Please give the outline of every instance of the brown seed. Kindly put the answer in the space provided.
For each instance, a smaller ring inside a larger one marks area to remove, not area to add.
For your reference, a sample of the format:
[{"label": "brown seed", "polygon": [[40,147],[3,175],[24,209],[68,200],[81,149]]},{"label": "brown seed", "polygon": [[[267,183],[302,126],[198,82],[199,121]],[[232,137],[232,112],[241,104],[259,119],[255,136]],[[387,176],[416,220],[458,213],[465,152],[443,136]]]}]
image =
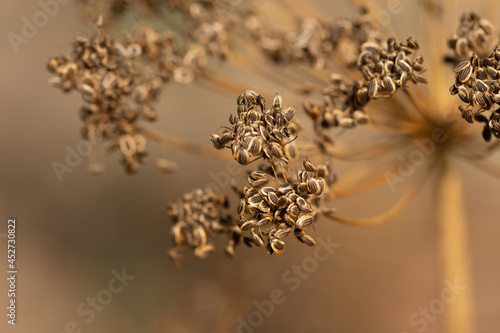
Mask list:
[{"label": "brown seed", "polygon": [[293,187],[289,184],[287,183],[282,185],[278,188],[277,193],[281,195],[285,195],[291,192],[293,192]]},{"label": "brown seed", "polygon": [[489,121],[489,127],[495,131],[498,132],[500,132],[500,123],[499,119],[493,119]]},{"label": "brown seed", "polygon": [[215,248],[213,245],[207,244],[208,245],[203,245],[205,246],[195,248],[194,253],[196,256],[202,259],[204,259],[213,254],[214,252],[215,254]]},{"label": "brown seed", "polygon": [[463,83],[467,82],[470,78],[472,74],[472,67],[470,66],[465,68],[461,71],[459,76],[459,80],[462,84]]},{"label": "brown seed", "polygon": [[412,67],[405,61],[401,59],[398,62],[398,66],[405,72],[410,72],[412,69]]},{"label": "brown seed", "polygon": [[296,225],[299,229],[304,230],[312,226],[314,222],[314,220],[312,216],[310,215],[304,215],[300,217],[299,218],[296,223]]},{"label": "brown seed", "polygon": [[272,239],[270,242],[270,244],[272,248],[272,250],[278,254],[282,254],[284,250],[285,244],[284,242],[278,239]]},{"label": "brown seed", "polygon": [[265,246],[264,245],[264,242],[262,236],[260,232],[258,233],[253,230],[255,229],[252,229],[251,232],[252,239],[256,246],[261,247]]},{"label": "brown seed", "polygon": [[177,171],[178,169],[178,165],[174,162],[164,158],[158,158],[156,161],[156,167],[162,172],[166,174],[171,174]]},{"label": "brown seed", "polygon": [[320,178],[318,181],[319,188],[317,192],[313,193],[314,194],[319,197],[323,195],[325,193],[326,189],[326,183],[324,179]]},{"label": "brown seed", "polygon": [[232,132],[226,131],[218,138],[220,143],[220,144],[224,145],[228,143],[233,139],[234,135],[234,133]]},{"label": "brown seed", "polygon": [[221,143],[219,139],[219,135],[215,134],[211,133],[213,134],[210,134],[210,140],[212,141],[213,145],[216,149],[220,150],[225,148],[224,144]]},{"label": "brown seed", "polygon": [[256,225],[256,221],[254,220],[246,220],[242,219],[238,225],[242,231],[247,231],[254,227]]},{"label": "brown seed", "polygon": [[284,146],[284,152],[287,158],[291,161],[296,161],[298,158],[299,157],[298,152],[297,146],[296,146],[295,142],[290,142]]},{"label": "brown seed", "polygon": [[287,197],[285,196],[280,196],[278,200],[276,205],[280,208],[281,208],[285,207],[288,203],[289,201]]},{"label": "brown seed", "polygon": [[494,94],[496,95],[492,95],[492,98],[494,102],[500,105],[500,94]]},{"label": "brown seed", "polygon": [[316,246],[316,242],[315,241],[311,236],[304,234],[302,237],[302,242],[307,245],[312,247]]},{"label": "brown seed", "polygon": [[488,142],[491,140],[492,134],[490,127],[486,124],[483,128],[482,135],[484,140]]},{"label": "brown seed", "polygon": [[267,196],[270,203],[271,204],[274,206],[277,206],[278,204],[279,199],[276,194],[275,192],[269,192]]},{"label": "brown seed", "polygon": [[291,227],[293,227],[295,224],[295,219],[291,216],[289,214],[285,214],[283,218],[285,222],[285,224]]},{"label": "brown seed", "polygon": [[456,73],[460,73],[461,72],[466,68],[471,66],[470,60],[467,60],[460,63],[456,66],[454,70]]},{"label": "brown seed", "polygon": [[273,109],[276,110],[281,110],[282,106],[282,99],[281,95],[276,93],[274,98],[273,101]]},{"label": "brown seed", "polygon": [[235,158],[238,163],[242,165],[247,165],[249,162],[249,152],[243,149],[238,149],[240,150],[237,150]]},{"label": "brown seed", "polygon": [[270,216],[265,216],[265,217],[261,219],[257,222],[257,226],[262,227],[266,226],[267,225],[273,221],[273,218]]},{"label": "brown seed", "polygon": [[485,18],[481,18],[479,21],[479,26],[483,29],[485,33],[489,35],[493,33],[495,29],[493,25],[493,24],[486,19]]},{"label": "brown seed", "polygon": [[193,229],[193,245],[196,247],[203,246],[206,244],[207,240],[207,236],[204,228],[200,225],[199,225]]},{"label": "brown seed", "polygon": [[120,149],[123,155],[129,157],[133,156],[136,152],[136,145],[135,141],[133,137],[129,135],[122,135],[119,140],[119,143]]},{"label": "brown seed", "polygon": [[458,94],[460,98],[463,102],[468,103],[469,101],[468,93],[465,87],[461,86],[458,89]]},{"label": "brown seed", "polygon": [[374,79],[370,81],[368,88],[368,94],[369,98],[373,98],[376,96],[378,89],[378,84],[376,79]]},{"label": "brown seed", "polygon": [[238,204],[237,208],[237,212],[239,216],[241,216],[243,215],[245,211],[246,203],[245,199],[242,198]]},{"label": "brown seed", "polygon": [[383,80],[385,88],[389,93],[389,94],[393,94],[396,90],[396,86],[394,82],[389,76],[385,76]]},{"label": "brown seed", "polygon": [[296,204],[290,204],[287,208],[287,212],[293,217],[298,217],[301,211],[300,210],[299,206]]},{"label": "brown seed", "polygon": [[289,227],[290,228],[281,229],[276,231],[274,235],[274,237],[278,238],[279,239],[283,239],[287,237],[290,233],[292,229]]},{"label": "brown seed", "polygon": [[317,179],[313,178],[312,178],[307,181],[307,186],[309,193],[314,194],[318,193],[320,190],[319,183]]},{"label": "brown seed", "polygon": [[485,98],[483,94],[484,93],[478,92],[475,93],[474,97],[475,101],[480,107],[485,108],[487,107],[487,103]]},{"label": "brown seed", "polygon": [[261,195],[257,194],[256,195],[249,197],[247,202],[248,202],[249,205],[255,206],[261,203],[263,199]]},{"label": "brown seed", "polygon": [[478,79],[476,79],[475,84],[478,90],[482,92],[484,92],[488,91],[488,87],[482,80]]},{"label": "brown seed", "polygon": [[469,49],[468,46],[468,42],[466,38],[464,37],[462,37],[457,40],[455,47],[456,54],[459,56],[457,57],[461,57],[465,56]]},{"label": "brown seed", "polygon": [[316,172],[317,168],[316,167],[312,162],[309,157],[306,157],[303,162],[304,169],[311,172]]}]

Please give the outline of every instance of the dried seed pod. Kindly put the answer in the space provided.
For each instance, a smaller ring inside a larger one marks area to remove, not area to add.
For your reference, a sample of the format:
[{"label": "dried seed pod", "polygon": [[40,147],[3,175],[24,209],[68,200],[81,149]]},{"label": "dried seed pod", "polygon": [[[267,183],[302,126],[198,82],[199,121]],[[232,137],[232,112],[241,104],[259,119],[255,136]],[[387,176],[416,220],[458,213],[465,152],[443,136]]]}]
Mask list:
[{"label": "dried seed pod", "polygon": [[466,69],[467,67],[471,67],[471,63],[470,60],[467,60],[460,63],[455,67],[454,71],[457,73],[459,73]]},{"label": "dried seed pod", "polygon": [[312,226],[314,222],[314,218],[310,215],[304,215],[300,217],[299,217],[296,223],[297,228],[304,230]]},{"label": "dried seed pod", "polygon": [[252,239],[254,243],[257,247],[263,247],[264,245],[264,241],[262,236],[260,232],[256,233],[254,229],[252,229],[251,232]]},{"label": "dried seed pod", "polygon": [[263,200],[262,196],[259,194],[257,194],[250,197],[249,197],[247,201],[248,205],[255,206],[261,203]]},{"label": "dried seed pod", "polygon": [[314,194],[318,193],[320,190],[320,186],[318,180],[314,178],[312,178],[307,181],[307,186],[309,193]]},{"label": "dried seed pod", "polygon": [[487,92],[488,91],[488,87],[482,80],[478,79],[475,80],[475,85],[479,91],[483,92]]},{"label": "dried seed pod", "polygon": [[289,199],[285,196],[280,196],[276,204],[279,208],[283,208],[284,207],[289,203]]},{"label": "dried seed pod", "polygon": [[133,156],[136,152],[136,143],[133,137],[129,135],[122,135],[119,140],[120,151],[121,151],[124,156],[128,156],[129,157]]},{"label": "dried seed pod", "polygon": [[243,220],[245,219],[241,220],[239,224],[238,225],[242,231],[247,231],[254,227],[256,225],[256,221],[254,220]]},{"label": "dried seed pod", "polygon": [[225,148],[224,144],[221,143],[219,139],[219,135],[215,134],[211,133],[213,134],[210,134],[210,140],[212,141],[213,145],[216,149],[220,150]]},{"label": "dried seed pod", "polygon": [[198,258],[204,259],[208,257],[214,253],[215,252],[215,248],[213,245],[209,244],[203,246],[195,248],[194,252],[195,256],[200,257]]},{"label": "dried seed pod", "polygon": [[391,77],[387,76],[385,76],[383,80],[385,89],[387,90],[389,94],[393,94],[396,90],[396,86],[394,82]]},{"label": "dried seed pod", "polygon": [[470,66],[468,67],[466,67],[460,72],[459,79],[460,82],[463,83],[467,82],[471,77],[472,73],[472,67]]},{"label": "dried seed pod", "polygon": [[274,206],[278,206],[278,203],[279,199],[275,192],[269,192],[267,196],[270,204],[272,204]]},{"label": "dried seed pod", "polygon": [[247,165],[249,162],[249,157],[250,159],[249,152],[243,149],[238,149],[236,152],[235,156],[234,156],[237,162],[242,165]]},{"label": "dried seed pod", "polygon": [[307,245],[312,247],[316,246],[316,242],[315,241],[311,236],[304,234],[302,237],[302,242]]},{"label": "dried seed pod", "polygon": [[196,247],[200,247],[204,246],[207,242],[207,235],[204,228],[200,225],[199,225],[194,228],[192,236],[193,236],[193,245]]},{"label": "dried seed pod", "polygon": [[463,102],[468,103],[469,103],[469,100],[468,93],[465,87],[461,86],[459,87],[458,88],[458,95]]},{"label": "dried seed pod", "polygon": [[283,239],[287,237],[290,233],[292,229],[289,226],[288,228],[282,229],[277,230],[274,234],[274,238],[275,237],[279,239]]},{"label": "dried seed pod", "polygon": [[256,179],[256,180],[249,178],[248,180],[249,184],[255,188],[260,188],[268,184],[269,183],[269,179],[265,178]]},{"label": "dried seed pod", "polygon": [[466,55],[469,49],[467,39],[464,37],[460,37],[457,41],[455,47],[455,51],[458,57],[462,57]]},{"label": "dried seed pod", "polygon": [[312,162],[310,159],[311,158],[306,157],[303,162],[304,169],[311,172],[316,172],[317,168],[316,167]]},{"label": "dried seed pod", "polygon": [[266,226],[272,222],[273,220],[274,219],[270,216],[265,216],[257,222],[257,226],[262,227]]},{"label": "dried seed pod", "polygon": [[374,98],[376,96],[378,89],[378,84],[376,79],[374,79],[370,81],[368,89],[368,95],[370,99]]},{"label": "dried seed pod", "polygon": [[284,250],[285,246],[285,244],[282,240],[276,239],[272,239],[271,241],[270,239],[270,244],[273,251],[278,254],[282,254]]},{"label": "dried seed pod", "polygon": [[160,158],[156,159],[156,166],[162,173],[169,174],[175,173],[178,169],[178,165],[174,162],[164,158]]},{"label": "dried seed pod", "polygon": [[246,206],[246,200],[242,198],[239,202],[237,208],[237,212],[239,216],[242,216],[244,214]]},{"label": "dried seed pod", "polygon": [[289,160],[294,162],[295,161],[298,159],[299,155],[297,147],[295,143],[293,142],[289,142],[291,143],[286,144],[283,149],[286,156]]}]

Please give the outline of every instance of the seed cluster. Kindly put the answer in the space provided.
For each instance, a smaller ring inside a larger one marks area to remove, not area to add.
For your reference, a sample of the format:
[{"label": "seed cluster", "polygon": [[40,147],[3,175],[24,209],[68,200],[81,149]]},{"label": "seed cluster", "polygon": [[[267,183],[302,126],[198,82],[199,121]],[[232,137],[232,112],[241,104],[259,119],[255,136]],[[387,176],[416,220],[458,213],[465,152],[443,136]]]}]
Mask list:
[{"label": "seed cluster", "polygon": [[282,63],[300,62],[309,64],[312,68],[321,69],[325,68],[326,61],[334,56],[343,58],[347,65],[355,64],[358,45],[370,41],[380,41],[380,33],[372,27],[372,22],[367,11],[363,9],[361,17],[353,19],[341,19],[331,22],[323,22],[315,18],[309,17],[303,19],[299,22],[296,30],[284,32],[265,24],[262,18],[258,16],[252,16],[246,21],[246,25],[264,53],[275,62]]},{"label": "seed cluster", "polygon": [[88,18],[92,19],[97,15],[103,15],[107,22],[112,22],[117,20],[129,11],[138,12],[143,16],[160,16],[164,22],[175,21],[182,17],[182,28],[185,38],[191,42],[203,47],[207,53],[223,60],[229,57],[231,53],[231,37],[237,22],[251,11],[252,1],[247,1],[237,4],[231,0],[170,0],[164,1],[156,0],[79,0]]},{"label": "seed cluster", "polygon": [[487,20],[472,12],[462,15],[459,26],[456,33],[448,39],[448,47],[453,50],[455,57],[459,59],[470,56],[472,52],[478,54],[482,54],[483,52],[487,52],[488,43],[495,30],[493,25]]},{"label": "seed cluster", "polygon": [[[491,140],[492,135],[500,139],[500,109],[492,110],[500,105],[500,46],[497,46],[490,56],[484,59],[480,59],[474,54],[467,59],[456,66],[455,71],[455,83],[450,89],[450,93],[458,96],[465,105],[460,105],[459,109],[463,117],[467,122],[472,123],[476,120],[485,124],[482,132],[483,138],[487,141]],[[482,114],[486,111],[491,111],[489,118]]]},{"label": "seed cluster", "polygon": [[172,78],[177,82],[188,83],[194,79],[195,74],[203,70],[206,63],[206,56],[203,48],[192,46],[188,48],[186,53],[182,54],[175,42],[172,34],[168,33],[160,35],[149,29],[139,31],[135,37],[130,37],[122,42],[109,39],[102,26],[102,18],[98,18],[95,25],[96,31],[90,36],[80,36],[75,39],[71,55],[59,56],[48,60],[47,67],[50,72],[58,75],[49,79],[49,84],[66,92],[75,90],[80,93],[85,104],[81,109],[80,114],[84,123],[82,131],[84,137],[110,141],[109,150],[113,151],[119,149],[123,157],[122,162],[128,172],[135,172],[146,155],[145,148],[146,141],[137,125],[138,120],[154,121],[158,116],[152,105],[158,101],[163,86]]},{"label": "seed cluster", "polygon": [[[490,141],[493,136],[500,139],[500,94],[500,45],[496,46],[490,54],[486,55],[490,40],[495,30],[493,25],[487,20],[474,13],[467,13],[462,16],[457,34],[449,39],[449,47],[454,49],[455,55],[452,62],[457,66],[454,68],[455,76],[454,84],[450,87],[450,95],[457,95],[464,104],[458,107],[462,117],[469,123],[479,122],[484,123],[482,136],[485,141]],[[489,117],[483,113],[490,111]]]},{"label": "seed cluster", "polygon": [[186,247],[194,249],[194,254],[200,258],[205,258],[215,252],[215,242],[220,234],[227,234],[229,238],[229,246],[233,246],[239,242],[241,238],[241,231],[231,220],[230,216],[223,216],[223,208],[227,207],[228,203],[227,198],[223,195],[219,195],[210,190],[196,189],[184,195],[183,198],[176,203],[169,205],[169,215],[172,219],[174,224],[171,231],[175,247],[168,251],[169,256],[178,266],[183,258],[182,249]]},{"label": "seed cluster", "polygon": [[239,164],[246,165],[256,159],[261,157],[268,160],[277,159],[287,163],[291,160],[296,160],[298,153],[296,147],[293,142],[293,136],[296,135],[299,128],[297,123],[293,121],[295,110],[292,106],[285,108],[282,103],[282,99],[280,95],[276,94],[271,108],[266,109],[265,101],[264,97],[251,90],[247,90],[237,98],[237,116],[230,115],[229,121],[233,128],[228,128],[220,135],[212,133],[210,137],[215,148],[219,149],[230,148],[234,158]]},{"label": "seed cluster", "polygon": [[326,130],[333,127],[351,128],[358,124],[365,124],[370,120],[364,109],[369,102],[374,99],[391,97],[399,89],[405,89],[410,81],[415,84],[427,82],[421,75],[424,69],[422,56],[416,57],[414,53],[420,47],[414,38],[410,37],[405,41],[398,44],[394,38],[389,38],[386,43],[366,42],[360,46],[360,52],[357,59],[357,69],[361,72],[363,79],[349,83],[343,76],[336,74],[331,75],[330,84],[323,90],[323,104],[319,105],[306,100],[303,105],[308,115],[313,119],[318,136],[326,141],[330,141]]},{"label": "seed cluster", "polygon": [[249,185],[243,189],[237,211],[240,218],[239,226],[243,232],[249,232],[251,236],[245,236],[244,241],[248,246],[266,247],[268,254],[282,254],[285,247],[284,239],[292,232],[298,241],[312,247],[316,244],[313,238],[303,231],[313,226],[316,218],[319,198],[324,195],[328,185],[324,179],[329,177],[329,169],[324,165],[316,167],[308,157],[303,161],[304,170],[299,171],[295,179],[281,182],[274,178],[271,171],[252,171],[247,180]]}]

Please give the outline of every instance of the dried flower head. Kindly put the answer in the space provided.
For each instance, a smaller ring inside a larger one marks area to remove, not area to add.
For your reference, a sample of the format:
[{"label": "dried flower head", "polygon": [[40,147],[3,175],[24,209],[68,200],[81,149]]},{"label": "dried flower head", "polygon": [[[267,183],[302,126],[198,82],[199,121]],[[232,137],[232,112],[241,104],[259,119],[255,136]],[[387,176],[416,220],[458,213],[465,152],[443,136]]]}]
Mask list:
[{"label": "dried flower head", "polygon": [[233,246],[240,241],[241,232],[232,222],[231,216],[224,215],[223,209],[228,205],[227,198],[223,195],[219,195],[209,190],[197,189],[185,194],[177,203],[170,204],[168,212],[173,222],[172,233],[173,240],[175,247],[168,251],[169,257],[180,267],[180,262],[183,258],[182,249],[186,247],[194,250],[194,254],[200,258],[205,258],[212,254],[215,250],[216,241],[220,234],[226,234],[229,238],[229,246]]},{"label": "dried flower head", "polygon": [[230,115],[229,121],[233,128],[226,128],[221,135],[211,134],[210,138],[215,148],[219,149],[230,148],[234,158],[239,164],[245,165],[261,157],[268,160],[277,159],[286,162],[297,159],[297,151],[295,146],[292,141],[297,134],[299,128],[298,124],[293,121],[295,110],[293,107],[284,107],[282,103],[282,97],[277,93],[274,99],[272,107],[266,110],[265,100],[263,96],[251,90],[247,90],[237,98],[237,116]]}]

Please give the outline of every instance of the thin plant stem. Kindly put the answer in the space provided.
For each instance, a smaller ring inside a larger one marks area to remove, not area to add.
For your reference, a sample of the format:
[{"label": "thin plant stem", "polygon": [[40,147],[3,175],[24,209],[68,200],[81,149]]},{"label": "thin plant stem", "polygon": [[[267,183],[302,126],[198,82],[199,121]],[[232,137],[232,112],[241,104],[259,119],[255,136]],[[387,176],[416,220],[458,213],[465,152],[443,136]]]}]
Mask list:
[{"label": "thin plant stem", "polygon": [[147,127],[141,128],[141,133],[146,137],[152,140],[157,142],[162,145],[182,151],[201,156],[215,159],[228,161],[234,159],[231,155],[228,150],[219,151],[215,150],[213,146],[209,145],[203,145],[187,141],[178,137],[165,134],[154,129]]},{"label": "thin plant stem", "polygon": [[473,318],[472,314],[473,306],[473,291],[466,222],[465,205],[463,195],[463,189],[460,176],[456,168],[453,167],[449,161],[444,161],[440,172],[438,194],[438,208],[437,212],[438,224],[438,242],[441,266],[441,279],[454,283],[458,280],[458,284],[467,286],[467,288],[451,302],[446,305],[444,324],[445,328],[442,332],[451,333],[469,333],[473,332]]}]

